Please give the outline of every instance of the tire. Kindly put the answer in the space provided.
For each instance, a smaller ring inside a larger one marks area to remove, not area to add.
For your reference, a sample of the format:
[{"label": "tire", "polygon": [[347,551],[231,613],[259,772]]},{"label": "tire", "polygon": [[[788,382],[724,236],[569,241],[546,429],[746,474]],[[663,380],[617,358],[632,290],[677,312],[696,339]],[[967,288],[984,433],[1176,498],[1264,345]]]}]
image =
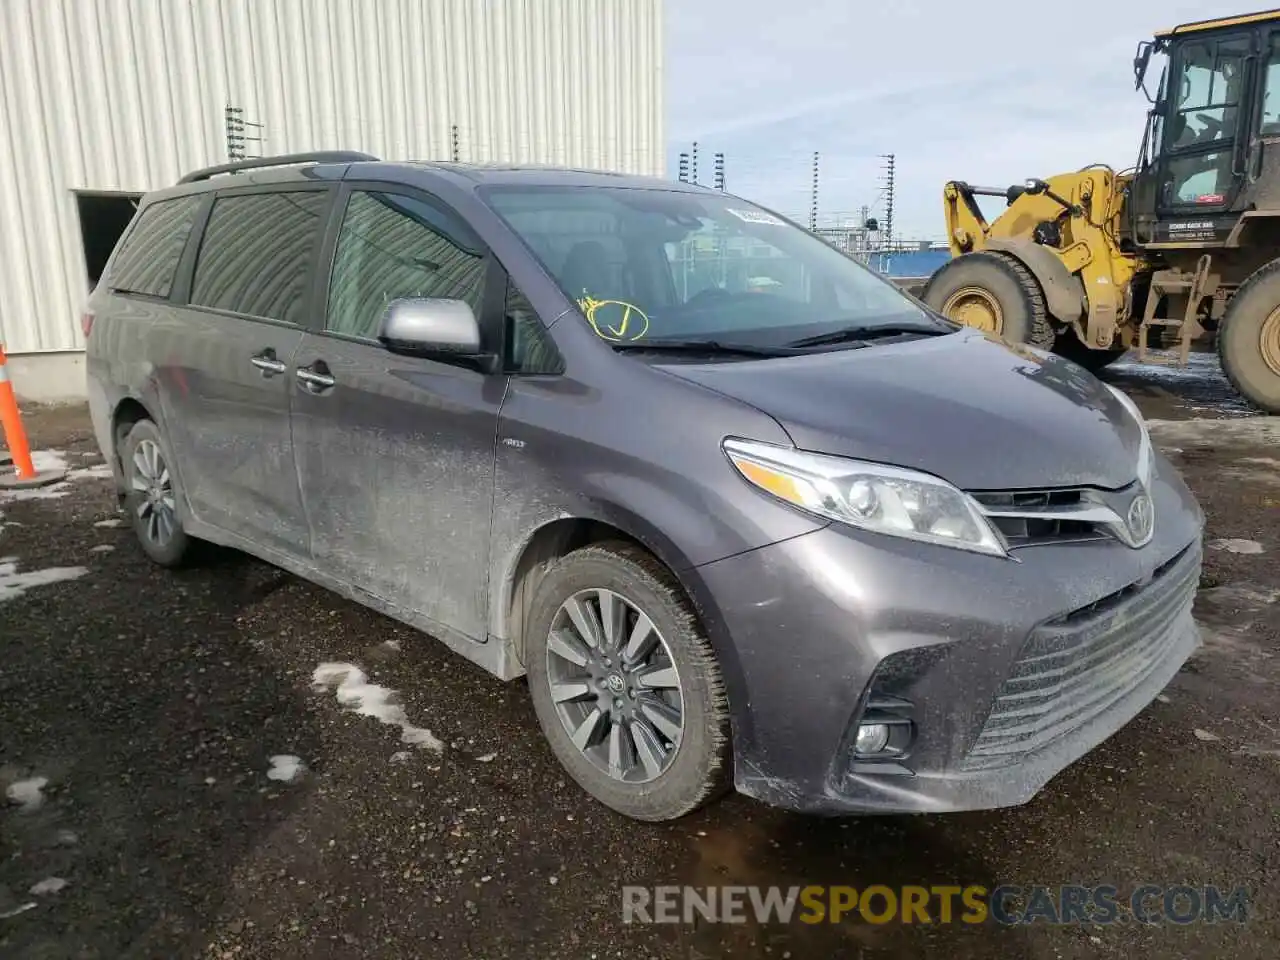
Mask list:
[{"label": "tire", "polygon": [[1280,356],[1280,260],[1275,260],[1258,269],[1243,283],[1229,302],[1217,334],[1217,350],[1223,370],[1233,387],[1246,399],[1267,413],[1280,415]]},{"label": "tire", "polygon": [[175,472],[170,467],[173,459],[166,441],[153,421],[144,419],[136,422],[128,432],[121,446],[120,458],[124,481],[124,505],[135,533],[144,552],[154,562],[165,567],[178,567],[190,561],[195,551],[195,542],[182,528],[177,505],[181,502],[181,492]]},{"label": "tire", "polygon": [[[530,690],[538,720],[554,754],[573,779],[590,795],[615,811],[640,821],[675,820],[723,794],[730,787],[732,770],[727,697],[717,659],[687,598],[670,573],[643,549],[624,542],[610,542],[581,548],[553,563],[534,590],[528,624],[526,663]],[[621,627],[612,633],[623,638],[604,664],[608,641],[589,648],[567,607],[574,601],[582,604],[597,642],[603,635],[601,610],[626,604]],[[654,629],[639,648],[644,656],[632,659],[625,655],[640,613],[647,617]],[[576,745],[571,729],[580,733],[585,750]],[[679,720],[679,731],[671,737],[672,718]]]},{"label": "tire", "polygon": [[1073,328],[1068,328],[1057,335],[1053,349],[1055,353],[1078,364],[1093,373],[1098,372],[1121,357],[1129,351],[1127,347],[1100,349],[1091,348],[1082,343]]},{"label": "tire", "polygon": [[928,306],[958,322],[966,322],[960,303],[947,303],[967,288],[977,291],[968,300],[981,302],[984,297],[998,304],[1002,323],[991,332],[1007,340],[1047,349],[1052,347],[1056,337],[1047,312],[1043,292],[1032,273],[1016,258],[1000,252],[983,251],[961,255],[940,268],[927,283],[921,297]]}]

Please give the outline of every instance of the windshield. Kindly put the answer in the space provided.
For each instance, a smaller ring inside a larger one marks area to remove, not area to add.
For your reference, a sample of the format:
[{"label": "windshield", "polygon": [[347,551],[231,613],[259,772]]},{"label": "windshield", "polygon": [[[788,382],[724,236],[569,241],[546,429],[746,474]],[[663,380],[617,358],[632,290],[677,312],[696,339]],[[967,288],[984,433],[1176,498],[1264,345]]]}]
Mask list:
[{"label": "windshield", "polygon": [[918,328],[922,332],[945,332],[955,328],[925,312],[893,286],[811,234],[750,203],[731,197],[642,188],[491,187],[482,192],[485,200],[526,244],[603,338],[617,343],[701,339],[760,345],[779,345],[841,329]]}]

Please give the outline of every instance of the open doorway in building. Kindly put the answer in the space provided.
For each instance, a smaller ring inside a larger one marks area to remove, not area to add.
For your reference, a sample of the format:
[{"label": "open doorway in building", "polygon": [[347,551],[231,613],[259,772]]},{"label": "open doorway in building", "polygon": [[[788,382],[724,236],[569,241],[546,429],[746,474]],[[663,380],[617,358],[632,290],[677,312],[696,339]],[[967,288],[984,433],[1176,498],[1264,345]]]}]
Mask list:
[{"label": "open doorway in building", "polygon": [[141,193],[77,191],[76,196],[81,235],[89,289],[95,287],[117,242],[132,218]]}]

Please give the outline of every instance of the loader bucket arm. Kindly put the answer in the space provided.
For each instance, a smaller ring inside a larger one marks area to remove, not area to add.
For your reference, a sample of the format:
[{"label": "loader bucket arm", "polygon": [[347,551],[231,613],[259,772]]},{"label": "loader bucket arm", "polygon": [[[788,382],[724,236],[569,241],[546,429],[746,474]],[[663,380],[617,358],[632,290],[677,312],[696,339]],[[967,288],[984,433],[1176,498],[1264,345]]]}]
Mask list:
[{"label": "loader bucket arm", "polygon": [[973,186],[962,181],[950,181],[944,187],[944,217],[950,251],[953,257],[984,248],[990,226],[977,205],[976,196],[996,196],[1009,199],[1009,189]]}]

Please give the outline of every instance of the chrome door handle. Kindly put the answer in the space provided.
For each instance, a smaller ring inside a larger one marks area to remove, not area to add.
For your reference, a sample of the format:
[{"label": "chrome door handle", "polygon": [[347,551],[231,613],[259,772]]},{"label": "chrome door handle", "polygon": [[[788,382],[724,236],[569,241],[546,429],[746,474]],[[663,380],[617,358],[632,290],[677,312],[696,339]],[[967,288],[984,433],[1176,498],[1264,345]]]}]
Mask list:
[{"label": "chrome door handle", "polygon": [[328,388],[334,386],[336,382],[335,378],[329,375],[317,372],[304,368],[299,368],[295,371],[295,375],[299,381],[311,387],[318,388]]},{"label": "chrome door handle", "polygon": [[285,372],[286,366],[284,362],[264,356],[255,356],[250,358],[250,362],[265,374],[270,375],[280,374]]}]

